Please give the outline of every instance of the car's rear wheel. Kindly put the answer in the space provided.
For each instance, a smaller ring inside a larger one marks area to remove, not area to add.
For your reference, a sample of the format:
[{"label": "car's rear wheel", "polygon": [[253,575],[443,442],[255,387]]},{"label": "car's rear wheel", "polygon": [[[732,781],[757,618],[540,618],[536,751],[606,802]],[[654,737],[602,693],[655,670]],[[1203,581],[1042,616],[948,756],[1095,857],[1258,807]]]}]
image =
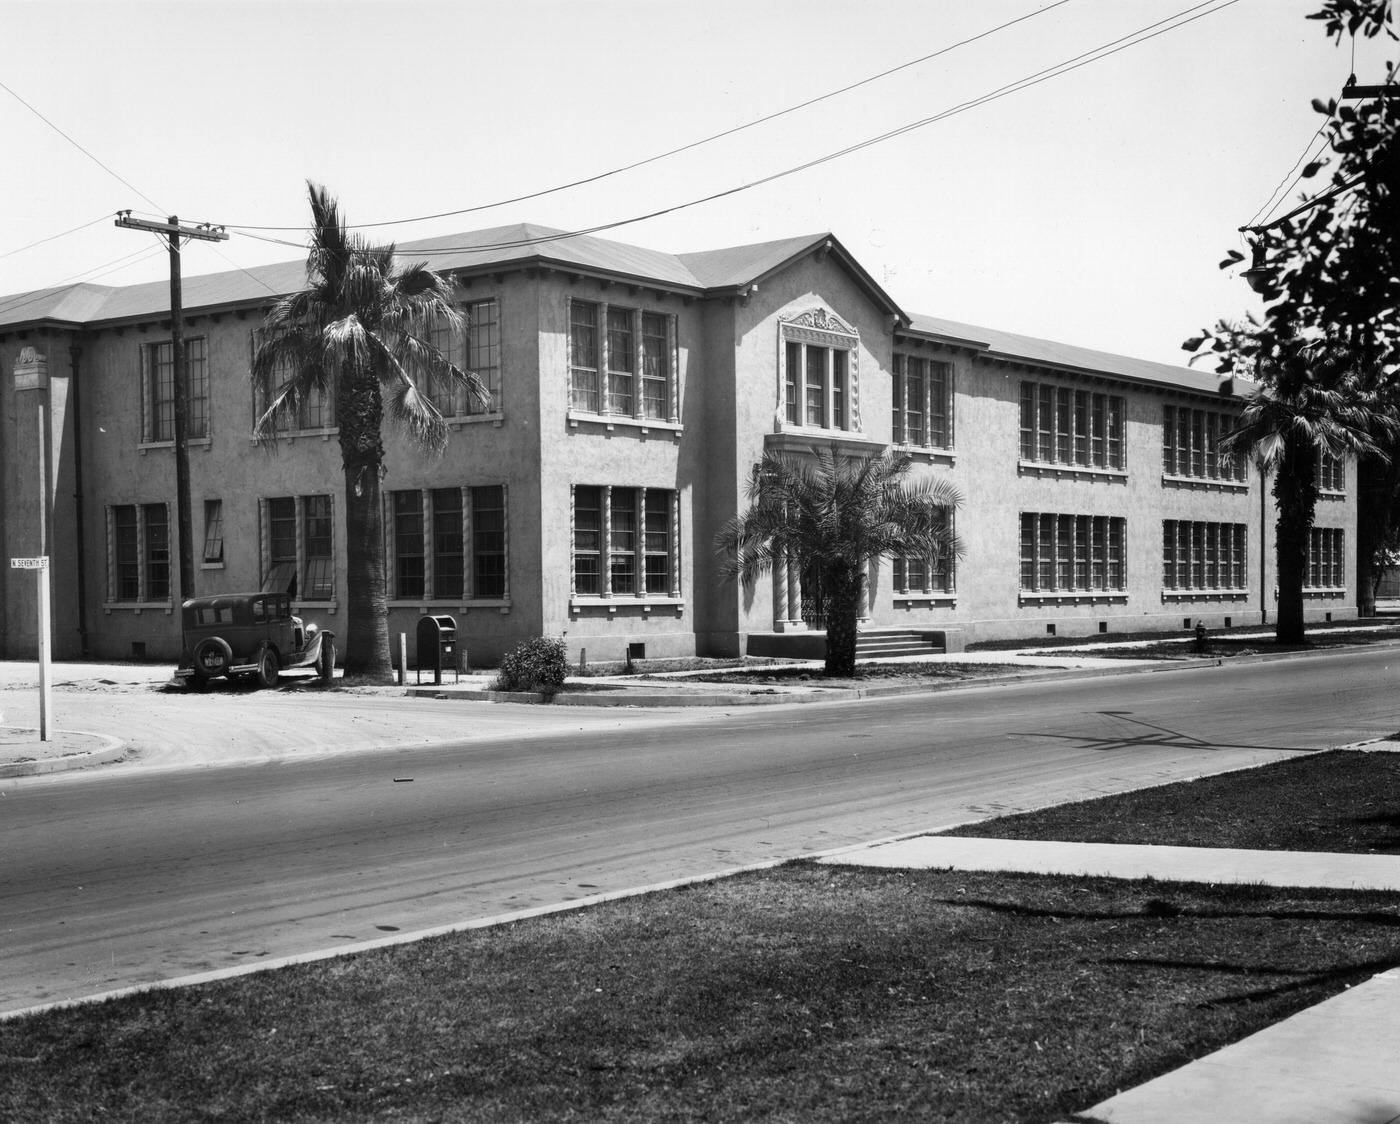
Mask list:
[{"label": "car's rear wheel", "polygon": [[318,664],[318,672],[322,680],[328,682],[332,681],[334,676],[335,656],[335,650],[333,642],[329,636],[325,636],[322,640]]},{"label": "car's rear wheel", "polygon": [[232,652],[230,646],[220,637],[213,636],[202,639],[193,650],[192,661],[195,677],[207,679],[225,674],[232,662]]},{"label": "car's rear wheel", "polygon": [[256,674],[258,686],[266,688],[275,686],[278,681],[280,666],[276,652],[270,648],[264,648],[259,656]]}]

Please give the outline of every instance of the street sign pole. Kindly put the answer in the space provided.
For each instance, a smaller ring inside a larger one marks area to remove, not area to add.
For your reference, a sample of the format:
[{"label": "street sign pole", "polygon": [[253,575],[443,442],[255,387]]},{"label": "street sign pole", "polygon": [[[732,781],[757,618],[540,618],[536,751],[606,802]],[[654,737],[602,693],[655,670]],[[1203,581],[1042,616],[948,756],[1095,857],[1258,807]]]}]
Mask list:
[{"label": "street sign pole", "polygon": [[39,689],[40,739],[44,743],[50,740],[49,729],[51,706],[51,679],[50,572],[48,555],[32,558],[11,558],[12,569],[37,571]]}]

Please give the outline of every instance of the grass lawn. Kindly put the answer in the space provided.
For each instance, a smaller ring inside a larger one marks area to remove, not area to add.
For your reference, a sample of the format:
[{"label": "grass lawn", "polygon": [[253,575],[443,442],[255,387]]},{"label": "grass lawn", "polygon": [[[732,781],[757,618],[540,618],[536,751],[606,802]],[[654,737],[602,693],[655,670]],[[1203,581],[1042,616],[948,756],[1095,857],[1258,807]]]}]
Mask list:
[{"label": "grass lawn", "polygon": [[[192,990],[165,991],[0,1022],[0,1121],[851,1121],[855,1120],[1054,1121],[1237,1038],[1400,962],[1400,895],[795,865]],[[1355,784],[1395,788],[1390,754],[1305,754],[1273,767],[1092,802],[1091,820],[1107,821],[1123,841],[1197,842],[1206,822],[1218,846],[1254,846],[1261,835],[1285,838],[1304,799],[1315,805],[1313,847],[1356,839]],[[1067,813],[1055,809],[1015,819],[1033,834],[1037,815],[1054,838]]]}]

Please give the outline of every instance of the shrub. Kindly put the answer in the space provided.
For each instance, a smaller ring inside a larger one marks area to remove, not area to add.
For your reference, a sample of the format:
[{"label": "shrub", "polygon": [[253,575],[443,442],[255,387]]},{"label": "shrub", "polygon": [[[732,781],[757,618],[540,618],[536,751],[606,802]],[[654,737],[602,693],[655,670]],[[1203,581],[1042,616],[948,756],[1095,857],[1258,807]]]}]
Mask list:
[{"label": "shrub", "polygon": [[538,637],[521,643],[502,660],[493,688],[500,691],[523,692],[542,691],[550,694],[563,686],[568,669],[565,645],[563,638]]}]

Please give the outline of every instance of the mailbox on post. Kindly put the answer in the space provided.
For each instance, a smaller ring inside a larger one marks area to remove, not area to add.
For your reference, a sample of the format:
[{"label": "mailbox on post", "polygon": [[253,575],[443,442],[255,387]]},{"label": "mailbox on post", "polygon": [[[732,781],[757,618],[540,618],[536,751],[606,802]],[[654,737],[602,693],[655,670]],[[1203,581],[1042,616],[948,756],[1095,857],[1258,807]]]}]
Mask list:
[{"label": "mailbox on post", "polygon": [[455,620],[449,615],[421,616],[417,629],[417,674],[419,684],[424,670],[432,670],[434,674],[434,684],[441,685],[443,668],[449,668],[454,674],[456,682],[460,679],[457,652],[457,632]]}]

